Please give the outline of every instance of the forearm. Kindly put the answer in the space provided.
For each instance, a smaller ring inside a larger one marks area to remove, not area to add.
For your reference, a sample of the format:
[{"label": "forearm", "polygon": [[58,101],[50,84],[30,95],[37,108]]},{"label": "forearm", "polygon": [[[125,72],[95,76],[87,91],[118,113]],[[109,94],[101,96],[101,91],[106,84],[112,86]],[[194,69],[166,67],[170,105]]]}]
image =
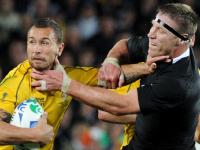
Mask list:
[{"label": "forearm", "polygon": [[142,77],[151,73],[151,71],[149,69],[148,65],[145,63],[141,63],[137,64],[123,65],[121,67],[123,71],[125,77],[125,81],[126,83],[130,83],[137,80],[138,79]]},{"label": "forearm", "polygon": [[118,116],[104,111],[98,110],[98,119],[106,122],[113,123],[123,124],[127,124],[131,123],[131,124],[135,123],[136,117],[138,115],[134,114],[126,115]]},{"label": "forearm", "polygon": [[91,87],[81,84],[78,82],[74,80],[72,80],[70,84],[68,89],[67,94],[70,95],[76,99],[81,102],[83,102],[89,105],[105,111],[109,112],[113,114],[121,115],[123,114],[132,113],[131,110],[134,106],[132,103],[131,105],[129,100],[130,100],[127,96],[123,95],[121,95],[112,91],[106,89],[95,87]]},{"label": "forearm", "polygon": [[125,60],[123,59],[127,60],[129,58],[128,53],[128,49],[127,45],[128,39],[123,39],[119,41],[118,41],[109,52],[107,56],[108,57],[116,58],[121,61],[121,60]]},{"label": "forearm", "polygon": [[0,121],[0,145],[13,144],[23,143],[30,142],[40,142],[38,141],[37,140],[35,134],[37,134],[34,128],[31,129],[27,128],[21,128],[13,126],[4,122]]}]

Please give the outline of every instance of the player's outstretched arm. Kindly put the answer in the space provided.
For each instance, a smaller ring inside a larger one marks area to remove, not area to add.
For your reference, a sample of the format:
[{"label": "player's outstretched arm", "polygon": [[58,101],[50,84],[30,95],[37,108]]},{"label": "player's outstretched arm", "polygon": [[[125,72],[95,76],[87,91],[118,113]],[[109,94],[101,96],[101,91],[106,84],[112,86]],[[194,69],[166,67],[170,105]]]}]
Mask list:
[{"label": "player's outstretched arm", "polygon": [[[50,91],[54,90],[61,91],[66,94],[70,95],[80,101],[87,104],[95,107],[102,110],[118,115],[122,115],[139,112],[140,110],[138,102],[137,90],[135,89],[131,90],[130,93],[126,94],[127,95],[122,95],[106,89],[95,87],[90,87],[82,84],[76,81],[71,79],[66,73],[67,72],[56,70],[47,70],[49,71],[37,72],[33,72],[32,71],[31,76],[35,81],[31,83],[32,87],[39,91]],[[62,67],[61,64],[60,67]]]},{"label": "player's outstretched arm", "polygon": [[[45,114],[40,120],[38,124],[35,128],[22,128],[16,127],[7,123],[2,121],[1,119],[0,124],[0,145],[14,144],[18,144],[30,142],[45,144],[49,143],[53,138],[54,134],[53,132],[53,128],[47,124],[47,115]],[[1,112],[2,114],[2,111]],[[5,117],[5,114],[4,115]]]},{"label": "player's outstretched arm", "polygon": [[[138,102],[137,90],[135,89],[131,90],[128,94],[124,95],[119,94],[115,92],[106,89],[95,87],[89,87],[69,78],[67,74],[63,72],[55,70],[49,70],[41,73],[33,72],[31,73],[31,77],[36,80],[31,84],[36,90],[41,91],[50,91],[54,90],[61,91],[66,94],[70,95],[76,99],[84,103],[102,110],[118,115],[122,115],[139,112],[140,110]],[[43,87],[39,81],[41,81],[42,80],[45,84],[45,88],[43,88]],[[60,87],[58,86],[61,85]]]}]

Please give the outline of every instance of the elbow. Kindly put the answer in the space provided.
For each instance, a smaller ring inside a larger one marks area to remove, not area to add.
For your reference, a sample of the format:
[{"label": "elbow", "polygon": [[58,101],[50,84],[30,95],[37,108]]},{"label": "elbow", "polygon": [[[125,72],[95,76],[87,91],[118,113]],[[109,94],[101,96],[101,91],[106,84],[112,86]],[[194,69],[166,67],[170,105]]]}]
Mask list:
[{"label": "elbow", "polygon": [[135,114],[139,111],[133,109],[134,107],[125,106],[123,107],[119,107],[121,108],[116,107],[111,110],[110,113],[111,113],[118,116],[126,115],[131,114]]},{"label": "elbow", "polygon": [[126,107],[125,109],[121,108],[113,108],[112,112],[109,112],[117,116],[119,116],[129,114],[129,112],[128,114]]}]

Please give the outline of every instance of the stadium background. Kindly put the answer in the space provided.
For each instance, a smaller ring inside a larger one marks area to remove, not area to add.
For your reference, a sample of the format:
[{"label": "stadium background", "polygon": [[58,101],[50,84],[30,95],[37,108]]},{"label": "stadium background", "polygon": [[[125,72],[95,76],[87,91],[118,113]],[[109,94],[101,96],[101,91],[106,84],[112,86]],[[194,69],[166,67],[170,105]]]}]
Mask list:
[{"label": "stadium background", "polygon": [[[149,31],[155,10],[159,4],[170,2],[181,2],[189,4],[198,14],[200,17],[200,1],[198,0],[146,0],[0,0],[0,80],[8,73],[8,71],[26,58],[26,34],[33,21],[38,18],[45,17],[50,17],[56,20],[62,27],[64,31],[65,45],[65,49],[60,60],[62,64],[73,66],[75,65],[86,66],[99,66],[109,50],[114,44],[118,40],[122,38],[126,38],[132,35],[144,35]],[[61,126],[60,131],[56,139],[55,150],[115,150],[119,149],[123,136],[123,126],[105,123],[98,121],[96,110],[90,107],[74,101],[72,105],[66,113]],[[200,30],[198,30],[196,37],[195,54],[200,64]]]}]

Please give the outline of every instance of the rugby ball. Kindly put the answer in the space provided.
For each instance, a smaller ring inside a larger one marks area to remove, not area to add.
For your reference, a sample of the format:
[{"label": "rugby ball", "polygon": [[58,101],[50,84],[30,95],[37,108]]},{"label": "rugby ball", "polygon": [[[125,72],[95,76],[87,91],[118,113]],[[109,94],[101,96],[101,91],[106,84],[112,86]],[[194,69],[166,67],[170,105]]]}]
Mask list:
[{"label": "rugby ball", "polygon": [[[10,124],[19,127],[28,128],[32,128],[36,126],[41,116],[44,112],[43,108],[41,106],[35,98],[31,98],[27,100],[26,100],[18,105],[14,111],[14,112],[11,119]],[[15,150],[20,150],[24,149],[31,150],[38,150],[39,148],[39,144],[27,143],[28,144],[23,144],[17,145],[15,146]]]}]

